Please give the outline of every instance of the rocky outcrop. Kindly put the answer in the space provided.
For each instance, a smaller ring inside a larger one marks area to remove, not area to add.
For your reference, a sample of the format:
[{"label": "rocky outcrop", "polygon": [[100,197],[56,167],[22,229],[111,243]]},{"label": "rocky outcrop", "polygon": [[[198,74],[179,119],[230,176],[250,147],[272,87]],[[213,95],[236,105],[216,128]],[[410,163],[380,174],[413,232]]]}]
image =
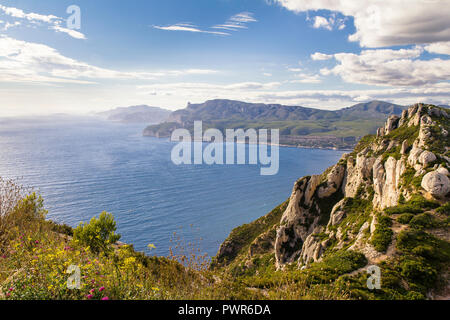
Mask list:
[{"label": "rocky outcrop", "polygon": [[390,133],[394,130],[397,129],[399,122],[400,118],[398,116],[392,115],[394,116],[390,116],[387,121],[384,130],[384,134],[386,135]]},{"label": "rocky outcrop", "polygon": [[372,174],[372,168],[374,163],[376,159],[373,157],[368,157],[362,153],[356,156],[356,161],[351,155],[347,161],[347,168],[344,180],[343,191],[345,197],[355,197],[358,189],[362,183],[369,180]]},{"label": "rocky outcrop", "polygon": [[[275,254],[277,267],[282,269],[285,264],[298,261],[299,265],[303,265],[320,260],[330,243],[330,239],[334,239],[336,248],[343,248],[346,241],[353,239],[352,249],[358,248],[367,254],[368,259],[373,259],[376,255],[374,248],[367,244],[367,232],[373,233],[376,226],[375,212],[398,205],[401,197],[408,198],[414,186],[404,184],[404,175],[408,172],[409,177],[414,172],[413,177],[424,176],[421,186],[423,191],[436,199],[448,199],[450,190],[448,171],[446,167],[434,165],[435,171],[428,172],[438,159],[448,160],[445,154],[438,154],[430,147],[437,138],[433,135],[438,124],[434,119],[449,119],[448,113],[438,108],[421,104],[417,104],[404,111],[401,117],[390,116],[384,127],[379,129],[376,136],[368,143],[357,147],[359,151],[344,155],[338,164],[322,175],[302,178],[296,183],[287,208],[282,217],[275,241]],[[365,199],[372,202],[373,209],[371,224],[365,223],[353,234],[348,234],[348,225],[341,225],[348,215],[347,198]],[[439,132],[447,131],[440,123]]]},{"label": "rocky outcrop", "polygon": [[384,164],[382,160],[382,157],[378,158],[373,167],[373,186],[375,193],[373,203],[375,208],[383,209],[387,207],[398,205],[399,191],[399,185],[400,179],[406,168],[403,160],[397,160],[390,156]]}]

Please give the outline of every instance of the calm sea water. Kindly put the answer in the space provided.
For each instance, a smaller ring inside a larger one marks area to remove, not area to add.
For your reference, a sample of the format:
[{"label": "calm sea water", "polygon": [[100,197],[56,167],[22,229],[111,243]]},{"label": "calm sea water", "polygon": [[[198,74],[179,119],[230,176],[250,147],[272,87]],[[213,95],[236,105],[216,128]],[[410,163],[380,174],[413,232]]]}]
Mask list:
[{"label": "calm sea water", "polygon": [[[122,241],[134,244],[135,248],[150,254],[167,255],[175,231],[188,243],[196,241],[201,249],[211,256],[215,255],[220,244],[234,227],[247,223],[265,214],[289,197],[294,183],[301,176],[320,173],[339,159],[342,153],[338,151],[288,148],[280,148],[280,170],[276,176],[260,176],[260,168],[254,165],[212,166],[202,165],[178,166],[171,163],[170,154],[174,143],[164,139],[142,137],[143,125],[126,125],[89,119],[69,119],[61,117],[42,119],[0,119],[0,176],[13,178],[18,176],[23,184],[35,187],[44,196],[50,219],[75,226],[82,221],[86,221],[105,210],[114,214],[118,224],[118,231],[122,236]],[[156,245],[156,250],[149,252],[147,246],[150,242]]]}]

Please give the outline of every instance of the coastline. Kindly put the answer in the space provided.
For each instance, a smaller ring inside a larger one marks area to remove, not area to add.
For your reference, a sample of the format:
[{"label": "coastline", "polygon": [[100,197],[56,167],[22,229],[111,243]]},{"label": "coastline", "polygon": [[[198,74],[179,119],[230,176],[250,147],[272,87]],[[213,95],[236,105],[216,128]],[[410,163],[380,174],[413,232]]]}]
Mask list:
[{"label": "coastline", "polygon": [[[351,152],[352,151],[354,147],[344,148],[339,148],[335,147],[333,148],[327,147],[313,146],[299,145],[277,144],[271,144],[269,145],[274,145],[279,147],[288,148],[307,149],[326,150],[343,151],[347,151]],[[168,141],[176,143],[176,141],[172,141],[170,137],[159,137],[151,135],[147,135],[143,134],[143,137],[152,138],[162,139],[166,139]],[[193,142],[196,142],[211,143],[211,141],[201,140],[193,140]],[[241,144],[251,144],[248,142],[243,143],[245,142],[236,141],[236,143]],[[260,143],[263,144],[269,144],[267,143]]]}]

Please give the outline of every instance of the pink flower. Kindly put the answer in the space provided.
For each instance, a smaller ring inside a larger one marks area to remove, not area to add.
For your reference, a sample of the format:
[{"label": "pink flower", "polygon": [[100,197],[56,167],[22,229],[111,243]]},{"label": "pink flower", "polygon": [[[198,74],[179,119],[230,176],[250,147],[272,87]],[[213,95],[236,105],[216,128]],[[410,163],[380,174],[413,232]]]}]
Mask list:
[{"label": "pink flower", "polygon": [[89,291],[92,295],[95,291],[95,289],[92,289]]},{"label": "pink flower", "polygon": [[6,295],[8,298],[10,295],[9,291]]},{"label": "pink flower", "polygon": [[39,241],[37,240],[36,239],[35,244],[39,244]]},{"label": "pink flower", "polygon": [[104,288],[103,286],[99,288],[99,292],[101,292],[105,290],[105,286]]},{"label": "pink flower", "polygon": [[92,296],[94,295],[91,294],[87,295],[88,300],[89,299],[92,299],[94,297]]},{"label": "pink flower", "polygon": [[9,288],[9,291],[13,291],[14,290],[11,286],[11,288]]},{"label": "pink flower", "polygon": [[108,300],[110,299],[106,296],[101,299],[102,300]]}]

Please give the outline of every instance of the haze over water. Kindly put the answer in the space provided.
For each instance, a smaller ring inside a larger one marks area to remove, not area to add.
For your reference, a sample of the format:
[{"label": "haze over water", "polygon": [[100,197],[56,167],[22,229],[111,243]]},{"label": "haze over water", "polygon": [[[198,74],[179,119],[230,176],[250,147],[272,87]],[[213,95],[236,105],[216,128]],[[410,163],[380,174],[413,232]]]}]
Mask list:
[{"label": "haze over water", "polygon": [[199,247],[211,256],[215,255],[221,242],[226,238],[232,229],[266,214],[289,197],[295,180],[305,175],[317,174],[337,162],[343,152],[330,150],[280,148],[280,172],[273,176],[261,176],[259,166],[251,165],[194,165],[175,166],[169,157],[174,144],[166,139],[142,137],[143,124],[126,125],[89,119],[59,117],[43,119],[0,119],[0,176],[12,178],[19,177],[23,184],[37,188],[43,196],[49,213],[48,218],[75,227],[79,222],[88,220],[105,210],[114,214],[123,241],[134,245],[136,249],[150,253],[146,246],[151,242],[157,247],[150,254],[167,255],[173,231],[181,234],[187,243],[201,239]]}]

